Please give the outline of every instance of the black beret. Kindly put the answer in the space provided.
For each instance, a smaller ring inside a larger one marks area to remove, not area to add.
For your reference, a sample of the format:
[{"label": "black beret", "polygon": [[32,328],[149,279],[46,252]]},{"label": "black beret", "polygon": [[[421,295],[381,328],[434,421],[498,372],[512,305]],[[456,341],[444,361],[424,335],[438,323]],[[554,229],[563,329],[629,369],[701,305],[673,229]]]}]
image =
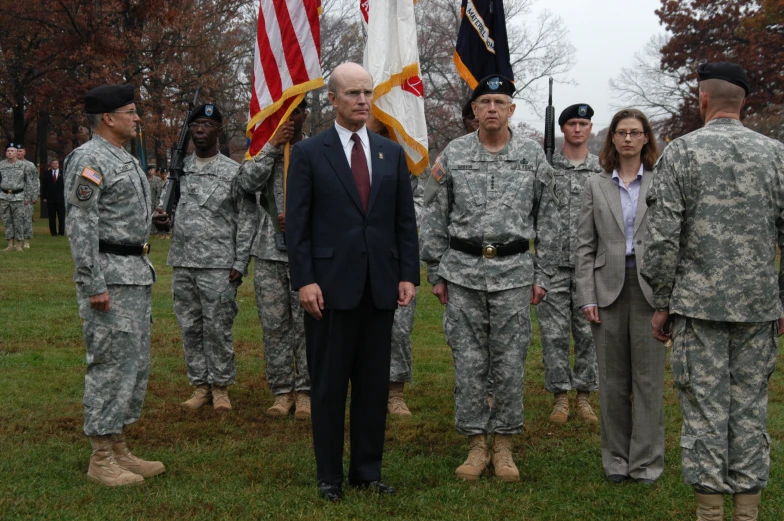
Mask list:
[{"label": "black beret", "polygon": [[472,104],[472,100],[470,99],[463,105],[462,112],[462,118],[471,120],[475,119],[475,115],[473,111]]},{"label": "black beret", "polygon": [[747,97],[750,91],[749,86],[749,81],[745,71],[742,67],[734,63],[728,62],[715,62],[713,63],[704,63],[698,66],[697,72],[699,81],[711,79],[717,79],[729,82],[743,88]]},{"label": "black beret", "polygon": [[24,150],[25,148],[24,144],[18,143],[14,146],[19,150]]},{"label": "black beret", "polygon": [[192,122],[199,118],[204,118],[213,119],[221,123],[223,122],[223,118],[221,113],[216,105],[209,103],[208,104],[204,104],[198,107],[194,110],[189,118],[188,123]]},{"label": "black beret", "polygon": [[513,82],[504,76],[498,75],[491,75],[479,81],[471,96],[470,101],[475,101],[480,96],[486,94],[505,94],[513,97],[515,90]]},{"label": "black beret", "polygon": [[563,110],[559,117],[558,122],[559,126],[563,126],[568,120],[576,118],[591,120],[591,119],[594,114],[594,110],[587,104],[574,104]]},{"label": "black beret", "polygon": [[131,84],[118,84],[114,85],[106,85],[97,87],[89,91],[84,98],[85,112],[89,114],[101,114],[113,111],[124,106],[134,103],[134,95],[135,87]]}]

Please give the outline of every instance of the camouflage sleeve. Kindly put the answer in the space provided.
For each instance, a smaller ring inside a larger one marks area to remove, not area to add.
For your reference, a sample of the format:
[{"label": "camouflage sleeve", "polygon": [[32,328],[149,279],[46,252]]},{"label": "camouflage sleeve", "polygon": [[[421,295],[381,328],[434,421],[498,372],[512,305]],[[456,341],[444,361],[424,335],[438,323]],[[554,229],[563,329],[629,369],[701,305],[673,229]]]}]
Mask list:
[{"label": "camouflage sleeve", "polygon": [[421,222],[423,206],[424,190],[424,185],[427,179],[426,175],[423,179],[422,175],[415,177],[412,173],[411,178],[411,183],[413,195],[414,205],[416,215],[417,225],[418,229],[421,225]]},{"label": "camouflage sleeve", "polygon": [[449,217],[449,192],[451,188],[451,177],[448,170],[448,157],[443,153],[436,160],[432,168],[431,174],[425,182],[420,235],[420,256],[427,266],[427,278],[432,286],[445,281],[438,275],[440,260],[449,247],[448,221]]},{"label": "camouflage sleeve", "polygon": [[680,169],[688,169],[686,154],[681,149],[681,143],[673,142],[666,149],[654,168],[653,178],[646,199],[648,207],[648,222],[643,263],[640,273],[652,288],[655,310],[668,310],[676,272],[679,253],[679,244],[685,207],[678,173]]},{"label": "camouflage sleeve", "polygon": [[98,162],[89,155],[72,156],[66,161],[67,167],[65,174],[65,192],[67,204],[66,219],[66,230],[75,267],[74,281],[84,293],[91,296],[106,292],[107,288],[100,265],[98,248],[99,236],[98,230],[99,222],[97,203],[100,198],[103,185],[103,177]]},{"label": "camouflage sleeve", "polygon": [[265,144],[260,153],[255,156],[252,160],[244,162],[241,167],[238,176],[240,180],[240,186],[247,192],[253,194],[262,191],[270,175],[272,175],[274,166],[276,162],[282,160],[283,155],[279,149],[273,146],[269,142]]},{"label": "camouflage sleeve", "polygon": [[235,210],[238,214],[238,218],[235,239],[235,260],[232,267],[246,276],[250,258],[250,254],[252,245],[259,226],[259,216],[258,207],[255,194],[249,193],[243,190],[240,185],[239,176],[234,178],[231,187]]},{"label": "camouflage sleeve", "polygon": [[554,191],[555,187],[554,171],[547,161],[543,150],[537,144],[537,162],[536,179],[532,209],[535,230],[534,285],[549,290],[550,279],[555,273],[556,258],[560,225],[560,216]]},{"label": "camouflage sleeve", "polygon": [[40,186],[37,169],[31,162],[26,163],[25,176],[25,200],[30,201],[34,201],[38,199],[40,194]]}]

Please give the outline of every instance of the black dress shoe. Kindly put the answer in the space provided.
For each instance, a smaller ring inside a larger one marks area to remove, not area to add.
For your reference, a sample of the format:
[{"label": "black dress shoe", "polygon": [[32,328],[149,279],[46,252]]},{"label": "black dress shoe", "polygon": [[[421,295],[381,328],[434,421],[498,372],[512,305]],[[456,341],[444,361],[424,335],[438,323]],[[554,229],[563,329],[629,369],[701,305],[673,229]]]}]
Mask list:
[{"label": "black dress shoe", "polygon": [[395,489],[391,486],[385,484],[377,480],[372,481],[351,481],[350,484],[353,487],[358,490],[370,490],[374,491],[380,495],[393,495],[396,493]]},{"label": "black dress shoe", "polygon": [[618,484],[622,483],[630,479],[629,476],[625,475],[615,474],[610,474],[612,475],[607,475],[607,478],[611,483]]},{"label": "black dress shoe", "polygon": [[329,483],[323,482],[319,482],[319,494],[322,498],[326,499],[331,502],[335,502],[340,501],[343,497],[342,487],[341,484]]}]

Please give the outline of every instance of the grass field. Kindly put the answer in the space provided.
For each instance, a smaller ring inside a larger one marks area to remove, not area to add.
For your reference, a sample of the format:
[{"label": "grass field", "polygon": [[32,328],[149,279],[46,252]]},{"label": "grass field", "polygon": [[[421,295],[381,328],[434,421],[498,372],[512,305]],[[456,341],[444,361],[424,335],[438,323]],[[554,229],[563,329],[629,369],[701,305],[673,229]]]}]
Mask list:
[{"label": "grass field", "polygon": [[[164,265],[169,242],[153,237],[151,258],[159,275],[153,291],[152,370],[142,420],[126,430],[131,449],[143,458],[163,460],[167,467],[166,475],[148,480],[144,486],[112,489],[94,484],[85,477],[90,451],[88,442],[81,432],[84,365],[84,346],[72,280],[73,268],[66,238],[49,237],[47,222],[38,218],[31,250],[0,253],[0,519],[181,520],[329,519],[340,520],[686,520],[695,518],[692,490],[681,482],[679,441],[680,413],[668,369],[665,388],[666,467],[662,477],[652,488],[629,483],[615,487],[604,480],[600,460],[599,428],[572,420],[561,428],[548,423],[552,397],[544,391],[540,343],[537,328],[528,354],[525,383],[525,432],[514,440],[514,456],[522,474],[521,482],[509,485],[491,477],[472,484],[456,481],[453,470],[466,458],[467,442],[453,428],[453,379],[451,355],[441,330],[442,309],[426,284],[420,290],[414,334],[414,382],[405,388],[413,419],[388,421],[383,477],[399,491],[393,499],[348,490],[342,504],[326,504],[318,498],[309,421],[267,419],[263,413],[273,400],[265,382],[260,329],[250,280],[242,285],[238,296],[240,309],[234,328],[238,383],[230,391],[235,410],[222,416],[209,409],[187,414],[178,405],[189,396],[177,324],[173,314],[170,291],[171,269]],[[760,520],[784,520],[784,466],[779,455],[784,437],[784,379],[778,371],[772,379],[768,429],[773,439],[771,483],[764,493]]]}]

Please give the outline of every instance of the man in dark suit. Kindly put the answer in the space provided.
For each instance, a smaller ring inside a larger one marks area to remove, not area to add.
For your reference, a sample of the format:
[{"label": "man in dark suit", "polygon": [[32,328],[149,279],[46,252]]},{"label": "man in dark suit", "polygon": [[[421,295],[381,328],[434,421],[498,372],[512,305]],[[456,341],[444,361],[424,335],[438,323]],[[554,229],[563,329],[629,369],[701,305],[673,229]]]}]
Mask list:
[{"label": "man in dark suit", "polygon": [[329,79],[328,98],[336,110],[336,126],[293,146],[287,183],[286,236],[293,289],[297,290],[305,313],[306,350],[311,383],[313,435],[320,495],[333,502],[342,498],[343,465],[342,461],[345,406],[349,380],[352,388],[349,484],[360,489],[369,488],[381,494],[394,494],[394,489],[380,482],[389,382],[391,330],[396,307],[409,305],[419,281],[419,261],[415,212],[405,155],[400,145],[366,130],[365,123],[371,111],[372,78],[361,66],[348,62],[336,68]]},{"label": "man in dark suit", "polygon": [[65,231],[64,224],[65,212],[64,189],[63,173],[59,166],[59,161],[55,159],[51,163],[51,167],[42,177],[41,182],[41,186],[42,201],[48,205],[48,215],[50,232],[52,236],[63,236]]}]

